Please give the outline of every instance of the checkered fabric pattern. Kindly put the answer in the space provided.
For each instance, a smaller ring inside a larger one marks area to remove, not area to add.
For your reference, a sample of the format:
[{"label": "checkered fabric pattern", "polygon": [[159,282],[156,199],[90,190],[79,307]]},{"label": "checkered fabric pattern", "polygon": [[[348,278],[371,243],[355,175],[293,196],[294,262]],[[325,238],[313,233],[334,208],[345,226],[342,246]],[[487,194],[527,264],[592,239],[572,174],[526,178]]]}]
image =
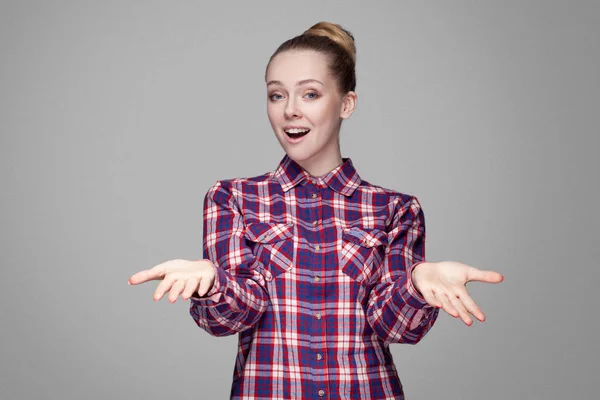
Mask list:
[{"label": "checkered fabric pattern", "polygon": [[416,197],[374,185],[361,179],[350,158],[343,158],[343,164],[321,177],[313,177],[286,154],[275,170],[260,176],[217,181],[208,191],[204,200],[203,256],[215,264],[217,273],[213,287],[205,296],[190,298],[190,313],[197,325],[213,336],[240,335],[231,391],[231,399],[404,399],[403,389],[388,345],[394,343],[416,344],[435,323],[439,310],[429,305],[413,285],[411,279],[412,268],[425,260],[425,222],[422,208]]}]

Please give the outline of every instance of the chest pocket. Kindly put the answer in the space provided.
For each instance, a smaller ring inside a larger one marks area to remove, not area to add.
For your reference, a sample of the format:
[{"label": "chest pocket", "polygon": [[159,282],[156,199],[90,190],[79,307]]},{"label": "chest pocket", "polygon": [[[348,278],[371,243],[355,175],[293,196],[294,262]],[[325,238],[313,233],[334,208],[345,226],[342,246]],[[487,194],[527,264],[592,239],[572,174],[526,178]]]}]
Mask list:
[{"label": "chest pocket", "polygon": [[293,267],[294,248],[293,235],[294,225],[282,223],[269,223],[256,222],[250,223],[246,226],[245,236],[252,248],[252,252],[265,267],[266,280],[272,280],[280,274],[287,271]]},{"label": "chest pocket", "polygon": [[384,259],[387,242],[387,234],[384,230],[354,227],[344,229],[342,233],[341,250],[339,253],[339,264],[343,273],[349,276],[361,284],[368,285],[376,283],[381,276],[381,265]]}]

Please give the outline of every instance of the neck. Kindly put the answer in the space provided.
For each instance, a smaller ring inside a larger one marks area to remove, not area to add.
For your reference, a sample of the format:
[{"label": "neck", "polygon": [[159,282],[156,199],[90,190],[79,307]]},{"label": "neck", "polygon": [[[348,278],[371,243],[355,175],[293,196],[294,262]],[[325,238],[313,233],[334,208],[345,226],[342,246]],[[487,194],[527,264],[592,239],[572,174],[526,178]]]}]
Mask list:
[{"label": "neck", "polygon": [[334,154],[330,154],[329,156],[317,158],[315,157],[305,160],[297,161],[297,163],[313,177],[321,177],[325,175],[334,169],[343,164],[343,160],[340,152],[339,151]]}]

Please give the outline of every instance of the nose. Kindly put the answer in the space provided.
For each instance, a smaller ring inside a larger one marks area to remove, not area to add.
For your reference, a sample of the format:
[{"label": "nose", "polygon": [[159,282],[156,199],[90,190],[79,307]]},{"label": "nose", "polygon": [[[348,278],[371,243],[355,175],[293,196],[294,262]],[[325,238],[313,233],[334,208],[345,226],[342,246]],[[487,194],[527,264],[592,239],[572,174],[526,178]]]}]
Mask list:
[{"label": "nose", "polygon": [[298,118],[302,116],[302,114],[299,108],[295,99],[291,98],[290,98],[287,103],[284,112],[286,120],[287,119]]}]

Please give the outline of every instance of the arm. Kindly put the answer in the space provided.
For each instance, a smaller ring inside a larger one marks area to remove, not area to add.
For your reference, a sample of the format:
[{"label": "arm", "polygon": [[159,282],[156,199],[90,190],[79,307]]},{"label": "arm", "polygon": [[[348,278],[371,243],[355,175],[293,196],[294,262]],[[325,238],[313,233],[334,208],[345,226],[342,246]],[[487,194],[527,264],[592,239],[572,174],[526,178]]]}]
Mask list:
[{"label": "arm", "polygon": [[205,197],[204,204],[203,257],[211,261],[216,271],[213,287],[203,296],[198,298],[198,293],[191,297],[190,312],[198,326],[214,336],[223,336],[232,335],[250,328],[259,320],[268,306],[269,300],[265,279],[262,273],[264,267],[255,257],[245,242],[244,234],[245,230],[242,214],[230,190],[225,187],[226,183],[219,181],[210,188]]},{"label": "arm", "polygon": [[425,223],[423,210],[415,196],[409,203],[402,203],[400,198],[395,207],[395,211],[390,232],[388,234],[388,245],[385,258],[382,264],[383,271],[381,281],[374,287],[369,295],[367,311],[367,319],[377,334],[387,343],[403,343],[416,344],[429,331],[436,319],[439,312],[437,308],[429,305],[423,297],[415,288],[412,281],[412,270],[419,264],[425,262]]}]

